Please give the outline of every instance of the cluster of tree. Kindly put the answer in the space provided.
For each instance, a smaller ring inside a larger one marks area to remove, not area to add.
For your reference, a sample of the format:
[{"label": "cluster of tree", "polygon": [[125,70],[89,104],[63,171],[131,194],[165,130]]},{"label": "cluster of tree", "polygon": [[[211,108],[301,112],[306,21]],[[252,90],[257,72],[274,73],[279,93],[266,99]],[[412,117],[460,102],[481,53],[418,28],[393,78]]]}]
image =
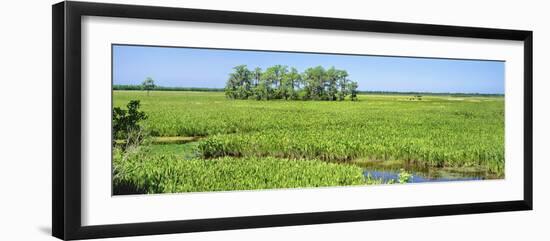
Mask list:
[{"label": "cluster of tree", "polygon": [[226,84],[225,93],[228,98],[235,99],[246,99],[269,100],[275,99],[296,100],[331,100],[329,101],[343,100],[349,95],[351,100],[357,100],[357,90],[358,86],[357,82],[351,81],[348,77],[347,71],[334,68],[325,69],[321,66],[309,68],[300,74],[296,68],[291,68],[281,65],[277,65],[267,68],[264,72],[260,67],[250,71],[246,65],[240,65],[235,67]]}]

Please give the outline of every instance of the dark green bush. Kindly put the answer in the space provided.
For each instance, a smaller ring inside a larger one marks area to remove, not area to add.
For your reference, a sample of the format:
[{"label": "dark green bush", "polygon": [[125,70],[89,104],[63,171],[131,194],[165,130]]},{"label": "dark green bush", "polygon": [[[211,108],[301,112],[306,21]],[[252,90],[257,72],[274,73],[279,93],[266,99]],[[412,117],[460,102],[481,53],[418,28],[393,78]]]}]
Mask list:
[{"label": "dark green bush", "polygon": [[122,139],[126,145],[131,144],[136,144],[140,143],[143,139],[144,135],[143,128],[140,123],[143,120],[147,119],[147,115],[142,111],[139,110],[140,106],[140,100],[131,100],[127,105],[127,109],[122,109],[118,107],[113,108],[113,117],[112,124],[114,141]]}]

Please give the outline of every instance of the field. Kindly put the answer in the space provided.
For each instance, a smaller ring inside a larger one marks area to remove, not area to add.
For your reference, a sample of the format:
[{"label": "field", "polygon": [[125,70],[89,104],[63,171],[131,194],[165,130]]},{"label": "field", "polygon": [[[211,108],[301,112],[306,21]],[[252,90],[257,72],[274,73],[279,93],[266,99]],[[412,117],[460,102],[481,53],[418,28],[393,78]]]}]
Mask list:
[{"label": "field", "polygon": [[144,123],[145,128],[152,137],[149,144],[123,155],[114,150],[114,184],[119,187],[121,193],[152,193],[209,191],[372,184],[381,182],[363,176],[362,164],[374,162],[400,162],[424,168],[474,168],[497,178],[504,177],[504,97],[459,96],[430,96],[414,97],[410,95],[358,95],[358,101],[294,101],[276,100],[264,101],[227,99],[222,92],[152,91],[149,95],[141,91],[113,91],[114,107],[124,107],[131,100],[140,100],[141,108],[148,116]]}]

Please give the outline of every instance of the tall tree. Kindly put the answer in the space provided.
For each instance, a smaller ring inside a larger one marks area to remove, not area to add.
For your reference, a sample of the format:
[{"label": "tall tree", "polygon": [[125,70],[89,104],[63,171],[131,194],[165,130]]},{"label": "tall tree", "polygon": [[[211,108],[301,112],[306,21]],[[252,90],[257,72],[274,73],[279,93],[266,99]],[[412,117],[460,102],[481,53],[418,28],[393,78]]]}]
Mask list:
[{"label": "tall tree", "polygon": [[147,77],[142,83],[142,88],[147,91],[147,96],[149,96],[149,91],[154,89],[156,86],[153,79],[151,77]]},{"label": "tall tree", "polygon": [[347,71],[343,70],[338,70],[337,75],[337,84],[339,88],[337,95],[338,95],[338,100],[343,101],[348,94],[349,94],[348,85],[349,80],[348,79],[348,75]]},{"label": "tall tree", "polygon": [[300,74],[296,68],[292,67],[290,71],[286,76],[287,89],[289,90],[289,95],[290,99],[295,100],[298,98],[298,91],[300,88],[301,79],[301,75]]},{"label": "tall tree", "polygon": [[255,98],[255,99],[259,100],[263,99],[266,92],[266,87],[265,83],[261,83],[263,82],[262,77],[262,69],[258,67],[256,67],[253,72],[253,84],[252,91]]},{"label": "tall tree", "polygon": [[252,93],[251,78],[252,76],[251,71],[249,71],[246,65],[240,65],[235,67],[234,68],[234,72],[230,74],[230,78],[228,80],[226,84],[225,92],[227,97],[237,99],[247,99]]},{"label": "tall tree", "polygon": [[327,70],[325,74],[326,82],[325,84],[327,96],[328,96],[329,100],[335,101],[337,99],[338,89],[339,71],[333,66]]},{"label": "tall tree", "polygon": [[287,71],[287,67],[285,66],[280,65],[276,65],[266,69],[266,70],[262,75],[262,77],[268,87],[268,94],[267,99],[276,99],[281,97],[280,89],[279,87],[283,79],[283,77],[286,73]]},{"label": "tall tree", "polygon": [[256,67],[253,72],[253,86],[257,86],[259,83],[261,79],[262,73],[262,69],[258,67]]},{"label": "tall tree", "polygon": [[351,100],[353,101],[357,101],[357,90],[358,86],[357,82],[350,82],[348,83],[349,87],[348,86],[351,96]]},{"label": "tall tree", "polygon": [[293,90],[291,89],[293,88],[289,79],[288,80],[288,75],[289,71],[287,66],[277,65],[276,65],[272,68],[274,68],[274,82],[276,83],[275,92],[275,97],[278,98],[287,100],[291,95]]},{"label": "tall tree", "polygon": [[325,83],[324,79],[325,75],[325,71],[323,67],[321,66],[316,66],[318,67],[310,68],[306,69],[304,73],[303,77],[305,80],[306,85],[308,85],[308,98],[310,98],[316,100],[321,100],[325,99]]}]

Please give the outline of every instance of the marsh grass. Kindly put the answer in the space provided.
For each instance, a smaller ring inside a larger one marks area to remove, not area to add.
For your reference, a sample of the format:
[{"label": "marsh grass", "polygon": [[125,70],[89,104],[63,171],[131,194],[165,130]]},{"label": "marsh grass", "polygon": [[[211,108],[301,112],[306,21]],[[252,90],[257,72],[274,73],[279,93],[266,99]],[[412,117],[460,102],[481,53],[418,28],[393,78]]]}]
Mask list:
[{"label": "marsh grass", "polygon": [[249,157],[245,158],[224,157],[211,159],[186,159],[173,153],[167,152],[160,154],[156,151],[147,151],[147,147],[125,152],[117,149],[114,153],[113,166],[113,183],[115,194],[156,193],[169,193],[244,190],[339,186],[374,184],[383,183],[379,180],[364,178],[361,167],[331,163],[318,160],[304,160],[282,159],[270,157],[264,158]]},{"label": "marsh grass", "polygon": [[358,159],[381,160],[400,160],[423,167],[451,167],[455,168],[480,167],[500,177],[504,175],[504,97],[470,97],[430,96],[424,95],[420,101],[408,101],[405,95],[361,95],[358,102],[284,101],[227,100],[221,92],[151,92],[150,96],[138,91],[114,91],[115,106],[120,106],[132,99],[140,99],[143,109],[149,116],[145,123],[153,136],[202,137],[197,147],[202,158],[233,157],[272,157],[286,159],[311,159],[346,162]]}]

